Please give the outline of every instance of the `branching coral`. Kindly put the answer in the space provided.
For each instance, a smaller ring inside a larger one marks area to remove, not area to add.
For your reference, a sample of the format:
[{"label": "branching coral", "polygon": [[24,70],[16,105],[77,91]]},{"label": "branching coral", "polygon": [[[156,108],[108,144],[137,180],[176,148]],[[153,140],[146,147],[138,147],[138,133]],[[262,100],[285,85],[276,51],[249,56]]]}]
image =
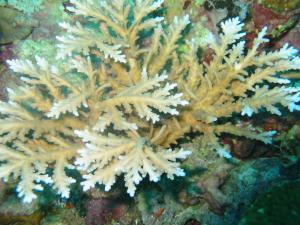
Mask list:
[{"label": "branching coral", "polygon": [[[280,114],[277,103],[287,106],[291,111],[300,107],[295,104],[300,100],[298,89],[282,86],[290,81],[277,77],[277,72],[299,68],[299,57],[294,57],[295,49],[285,46],[278,51],[268,53],[260,52],[259,45],[266,42],[264,29],[256,38],[252,47],[246,53],[244,40],[240,42],[242,25],[237,18],[222,23],[223,33],[219,39],[210,37],[209,44],[215,53],[212,61],[203,66],[199,65],[196,55],[197,47],[193,40],[189,41],[190,52],[181,58],[176,50],[178,41],[189,20],[187,16],[180,18],[175,17],[172,24],[162,26],[163,17],[155,16],[155,11],[162,6],[163,0],[136,0],[132,5],[125,0],[100,1],[96,0],[72,0],[73,7],[67,8],[78,16],[81,22],[73,24],[62,22],[61,27],[66,30],[66,35],[56,38],[60,41],[58,59],[62,60],[64,66],[49,65],[45,59],[37,56],[35,61],[13,59],[8,62],[12,70],[20,74],[24,85],[14,90],[8,88],[9,102],[0,102],[0,161],[0,177],[6,180],[12,175],[21,179],[17,189],[24,202],[29,202],[36,198],[35,190],[42,190],[41,182],[51,183],[62,197],[69,197],[69,185],[76,181],[65,173],[65,168],[78,168],[83,174],[83,187],[85,191],[97,184],[104,184],[107,192],[115,182],[117,176],[123,174],[128,192],[132,197],[136,190],[136,185],[148,174],[150,181],[158,181],[164,172],[170,180],[175,176],[183,176],[184,172],[176,160],[185,158],[191,153],[186,150],[170,150],[169,145],[192,128],[201,132],[203,143],[208,147],[216,149],[224,156],[229,155],[219,142],[218,137],[223,132],[259,140],[269,144],[273,132],[259,132],[250,127],[244,127],[229,123],[218,123],[219,118],[229,118],[235,113],[251,115],[263,107],[272,113]],[[278,85],[272,87],[267,86],[267,81]],[[179,115],[178,107],[182,107],[183,112]],[[74,74],[81,79],[73,81]]]},{"label": "branching coral", "polygon": [[228,121],[225,123],[220,122],[239,114],[243,116],[251,116],[263,109],[273,114],[281,115],[279,106],[281,105],[288,108],[292,112],[300,109],[297,104],[300,100],[299,88],[287,86],[290,82],[289,79],[281,78],[280,74],[286,71],[300,69],[300,58],[296,55],[298,51],[287,44],[277,51],[267,52],[263,51],[262,47],[268,40],[265,36],[268,28],[264,28],[256,37],[251,48],[247,49],[245,41],[240,39],[246,34],[242,31],[243,25],[238,18],[233,18],[221,23],[222,33],[219,38],[212,35],[207,38],[207,42],[210,48],[213,52],[213,57],[211,61],[202,65],[198,63],[196,52],[198,47],[193,40],[188,42],[190,50],[185,57],[185,66],[186,76],[174,76],[173,79],[179,84],[180,88],[190,102],[188,109],[182,113],[177,123],[178,131],[174,132],[174,125],[169,125],[171,133],[165,132],[165,136],[162,140],[167,145],[177,139],[183,133],[180,131],[190,129],[202,132],[202,144],[203,148],[212,148],[218,150],[218,153],[229,158],[228,149],[219,142],[218,136],[223,133],[227,133],[252,139],[260,140],[265,143],[271,143],[271,139],[274,131],[263,132],[259,129],[246,124],[234,124]]},{"label": "branching coral", "polygon": [[[133,196],[137,185],[147,174],[152,181],[157,181],[164,172],[171,180],[175,175],[184,176],[183,171],[176,160],[186,158],[190,151],[165,149],[154,142],[160,135],[153,135],[153,128],[158,129],[165,114],[178,115],[176,107],[187,103],[176,90],[176,85],[168,82],[168,73],[162,71],[167,61],[175,52],[177,40],[181,37],[180,33],[189,22],[188,18],[175,19],[166,31],[159,24],[163,18],[159,17],[150,18],[148,15],[160,7],[163,1],[136,1],[134,7],[125,4],[126,1],[72,1],[74,8],[68,8],[101,28],[91,28],[80,23],[70,24],[64,22],[59,25],[67,31],[67,35],[56,38],[60,41],[58,58],[64,58],[64,67],[49,66],[46,60],[37,56],[36,62],[17,60],[11,60],[7,62],[15,72],[20,73],[24,85],[15,90],[9,89],[9,102],[1,102],[0,108],[1,116],[1,144],[0,148],[1,158],[0,177],[7,180],[12,173],[15,178],[22,178],[17,189],[24,202],[28,202],[37,197],[33,191],[42,189],[40,182],[51,183],[62,197],[69,197],[69,185],[75,181],[64,172],[65,168],[76,168],[83,171],[85,180],[83,184],[85,191],[97,183],[105,185],[105,190],[109,190],[118,175],[123,174],[129,195]],[[142,46],[139,33],[154,29],[152,46]],[[75,82],[68,77],[75,73],[82,78]],[[54,169],[51,175],[45,170],[49,167]],[[167,45],[161,45],[161,35]],[[130,12],[134,19],[128,21]],[[75,164],[71,163],[75,157]]]}]

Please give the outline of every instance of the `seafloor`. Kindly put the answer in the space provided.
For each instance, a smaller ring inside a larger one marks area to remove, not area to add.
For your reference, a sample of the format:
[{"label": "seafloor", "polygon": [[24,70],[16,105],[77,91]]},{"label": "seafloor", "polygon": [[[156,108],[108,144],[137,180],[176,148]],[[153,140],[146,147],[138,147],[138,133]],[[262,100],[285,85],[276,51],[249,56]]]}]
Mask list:
[{"label": "seafloor", "polygon": [[[60,199],[52,189],[45,187],[44,191],[38,193],[39,199],[29,204],[22,204],[15,191],[16,182],[0,183],[0,225],[100,225],[104,224],[137,225],[284,225],[300,225],[300,112],[291,113],[285,110],[281,117],[264,113],[247,122],[262,127],[265,131],[276,130],[277,132],[272,145],[266,145],[258,141],[230,136],[221,137],[223,142],[229,145],[233,158],[227,159],[210,157],[209,153],[197,153],[183,163],[187,176],[170,181],[164,176],[158,184],[144,180],[138,188],[136,195],[132,198],[127,195],[121,180],[116,183],[112,191],[106,193],[100,186],[84,193],[79,183],[73,184],[70,199]],[[6,86],[21,85],[7,66],[6,60],[13,58],[34,59],[35,55],[43,56],[50,62],[55,61],[56,41],[55,37],[62,32],[57,23],[73,15],[66,7],[72,5],[68,0],[29,0],[11,1],[0,0],[0,99],[7,102]],[[287,42],[300,50],[300,0],[164,0],[164,14],[167,19],[182,15],[189,14],[192,21],[199,26],[199,33],[208,31],[217,32],[221,21],[228,18],[238,16],[246,23],[247,39],[250,43],[262,27],[269,26],[268,36],[271,48],[277,49]],[[196,152],[199,147],[197,133],[189,133],[180,141],[181,145]],[[300,87],[300,71],[294,71],[286,75],[294,86]],[[203,57],[209,57],[209,52],[202,52]],[[78,172],[74,172],[73,176],[78,176]]]}]

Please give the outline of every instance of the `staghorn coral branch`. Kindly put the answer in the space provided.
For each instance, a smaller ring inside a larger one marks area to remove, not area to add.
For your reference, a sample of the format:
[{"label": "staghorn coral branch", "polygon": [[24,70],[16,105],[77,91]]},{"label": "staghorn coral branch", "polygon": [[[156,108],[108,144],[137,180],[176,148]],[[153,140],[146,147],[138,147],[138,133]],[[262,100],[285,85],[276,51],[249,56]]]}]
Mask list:
[{"label": "staghorn coral branch", "polygon": [[[36,198],[35,190],[42,190],[41,180],[52,185],[62,197],[69,198],[69,185],[76,181],[63,171],[67,168],[80,170],[83,175],[82,189],[87,190],[98,184],[104,184],[106,192],[110,189],[119,175],[123,175],[128,194],[133,196],[141,180],[148,176],[151,181],[157,182],[164,173],[169,178],[185,175],[178,161],[186,158],[191,151],[164,149],[191,130],[200,132],[199,145],[200,150],[213,149],[222,157],[231,158],[229,149],[219,141],[221,134],[226,133],[270,143],[273,132],[264,132],[257,128],[222,122],[237,113],[250,116],[263,108],[272,113],[280,114],[280,105],[292,110],[299,110],[299,89],[289,86],[289,80],[281,78],[281,73],[300,68],[300,60],[295,49],[287,45],[277,51],[265,52],[261,50],[261,44],[269,41],[265,38],[266,28],[261,31],[250,49],[246,49],[246,42],[240,39],[246,34],[242,32],[243,24],[238,18],[229,19],[221,23],[222,32],[219,37],[209,36],[208,43],[214,54],[210,63],[199,64],[197,37],[185,43],[191,49],[185,54],[178,54],[177,48],[178,42],[182,37],[182,32],[190,22],[187,15],[180,18],[175,17],[172,24],[160,25],[164,18],[152,16],[162,6],[163,0],[130,1],[120,0],[72,0],[73,6],[69,9],[79,17],[81,22],[70,23],[62,22],[61,27],[66,30],[66,35],[57,38],[60,43],[58,57],[62,57],[61,66],[49,66],[47,61],[39,57],[34,61],[11,60],[7,62],[15,72],[21,73],[25,86],[8,89],[9,101],[0,103],[0,161],[0,177],[7,181],[11,176],[20,180],[17,191],[26,203]],[[53,168],[53,174],[47,173],[47,168]],[[73,81],[70,77],[77,76],[78,81]],[[150,34],[145,38],[142,33]],[[98,26],[87,26],[93,24]]]},{"label": "staghorn coral branch", "polygon": [[173,51],[177,48],[176,43],[180,37],[183,30],[190,22],[189,17],[187,16],[183,16],[185,17],[179,19],[179,18],[175,17],[173,23],[170,27],[170,31],[169,34],[165,34],[164,37],[165,41],[165,45],[160,49],[159,53],[155,58],[151,64],[149,68],[149,75],[152,76],[160,72],[160,71],[167,61],[172,55]]},{"label": "staghorn coral branch", "polygon": [[[76,6],[74,7],[68,7],[68,9],[78,15],[82,15],[86,17],[92,17],[98,20],[99,21],[103,21],[121,36],[125,36],[126,33],[124,28],[118,23],[117,23],[108,15],[114,15],[115,13],[112,9],[112,8],[108,6],[107,2],[103,1],[102,4],[96,4],[98,3],[94,1],[80,0],[73,0],[70,2]],[[122,5],[123,1],[114,0],[112,3],[115,3],[112,5]],[[124,10],[125,15],[122,17],[127,19],[126,13],[127,15],[128,11],[129,10]]]},{"label": "staghorn coral branch", "polygon": [[87,131],[75,131],[76,135],[82,138],[85,143],[85,147],[79,151],[81,157],[76,160],[76,164],[89,173],[83,177],[87,180],[82,182],[85,190],[95,186],[96,183],[103,184],[105,185],[105,190],[108,191],[115,182],[116,178],[120,173],[124,173],[125,179],[125,185],[128,189],[128,193],[133,196],[136,190],[136,185],[148,174],[151,181],[157,182],[162,173],[166,173],[169,178],[173,179],[174,175],[183,176],[184,174],[183,170],[179,168],[179,163],[175,162],[178,159],[185,159],[191,152],[182,150],[175,152],[170,150],[166,151],[163,150],[156,152],[152,147],[148,146],[146,138],[140,137],[136,137],[136,139],[120,138],[111,134],[109,136],[99,135],[99,134]]},{"label": "staghorn coral branch", "polygon": [[[17,190],[24,202],[29,202],[36,198],[35,191],[44,189],[40,182],[50,183],[63,198],[68,198],[70,193],[69,186],[76,181],[65,173],[65,168],[82,170],[84,180],[82,184],[84,190],[94,187],[96,183],[104,184],[106,192],[114,184],[117,176],[123,173],[129,194],[133,197],[138,183],[148,174],[151,180],[157,182],[162,174],[166,173],[169,178],[185,175],[177,160],[185,159],[191,152],[183,150],[173,151],[159,147],[166,126],[162,125],[160,133],[154,132],[153,123],[157,122],[156,129],[160,126],[159,122],[164,118],[164,114],[176,115],[180,112],[175,108],[188,104],[176,90],[176,84],[167,82],[168,76],[164,73],[156,75],[163,70],[168,60],[175,60],[179,69],[179,60],[176,54],[176,42],[180,39],[182,30],[189,22],[188,17],[175,18],[173,24],[164,30],[159,24],[163,21],[163,17],[148,16],[162,6],[163,0],[135,1],[135,6],[124,0],[101,1],[91,0],[71,0],[73,6],[68,9],[81,17],[81,22],[69,23],[63,21],[59,24],[67,33],[57,38],[59,42],[57,59],[62,58],[60,65],[49,65],[45,59],[37,57],[35,61],[11,60],[7,62],[15,72],[23,74],[21,78],[26,84],[21,87],[8,89],[10,101],[0,103],[0,154],[0,178],[7,180],[12,176],[20,180]],[[140,32],[155,30],[153,47],[149,53],[149,46],[140,46]],[[88,27],[84,21],[100,25],[97,27]],[[149,77],[145,68],[152,68],[153,73]],[[152,131],[149,137],[146,130],[152,127]],[[52,168],[54,173],[48,174],[47,168]],[[173,76],[184,71],[180,68]],[[78,76],[76,81],[70,80],[74,76]]]},{"label": "staghorn coral branch", "polygon": [[[195,53],[196,45],[193,40],[186,42],[191,49],[185,56],[187,79],[180,78],[178,82],[180,88],[184,91],[191,101],[189,119],[183,114],[179,119],[180,124],[184,127],[184,123],[190,125],[193,130],[197,130],[203,133],[201,140],[206,148],[216,148],[219,154],[229,158],[228,150],[218,143],[218,136],[223,132],[271,143],[271,137],[273,133],[262,132],[258,129],[254,131],[251,127],[246,127],[242,128],[233,124],[223,124],[218,120],[224,117],[232,117],[232,113],[238,113],[250,116],[254,113],[258,113],[263,108],[274,114],[281,115],[279,104],[286,107],[291,111],[299,110],[299,89],[287,86],[285,86],[291,82],[287,79],[281,78],[280,74],[286,71],[300,69],[300,61],[298,56],[296,56],[297,51],[292,47],[285,45],[280,49],[269,53],[259,50],[259,46],[269,40],[265,37],[268,28],[263,28],[255,39],[253,45],[250,49],[246,49],[246,42],[240,39],[246,34],[241,32],[243,25],[237,17],[226,21],[221,24],[223,33],[219,38],[211,36],[207,37],[207,41],[214,53],[213,58],[209,64],[204,63],[204,67],[197,64],[197,58]],[[272,83],[272,87],[265,84]]]}]

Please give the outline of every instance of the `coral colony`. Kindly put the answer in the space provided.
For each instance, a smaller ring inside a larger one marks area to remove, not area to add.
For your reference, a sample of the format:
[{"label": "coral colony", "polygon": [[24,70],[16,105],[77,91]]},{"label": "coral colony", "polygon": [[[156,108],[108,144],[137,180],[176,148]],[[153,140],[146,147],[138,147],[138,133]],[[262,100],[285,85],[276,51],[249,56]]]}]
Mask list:
[{"label": "coral colony", "polygon": [[[261,51],[261,45],[268,41],[265,37],[266,28],[259,32],[251,48],[246,48],[245,41],[241,40],[244,35],[242,22],[237,18],[229,19],[221,24],[221,33],[219,37],[210,36],[206,40],[214,53],[211,61],[200,66],[196,53],[198,46],[194,39],[185,41],[189,49],[185,54],[176,52],[178,40],[184,38],[181,33],[190,22],[187,16],[180,18],[175,17],[171,24],[163,23],[164,17],[153,17],[153,12],[162,6],[163,0],[136,0],[134,6],[125,0],[72,0],[73,7],[67,8],[81,19],[73,24],[63,22],[59,25],[66,31],[65,35],[57,37],[59,50],[58,57],[64,65],[49,65],[46,60],[38,56],[35,61],[13,59],[8,61],[10,68],[20,75],[20,80],[24,83],[16,89],[8,89],[9,101],[0,103],[0,161],[0,177],[6,181],[11,177],[20,180],[17,190],[24,202],[30,202],[37,197],[34,191],[43,189],[42,182],[49,184],[64,198],[69,198],[70,186],[76,180],[66,174],[65,168],[78,169],[84,178],[82,184],[84,191],[103,183],[106,191],[110,190],[119,175],[123,174],[125,185],[130,196],[134,196],[137,186],[147,175],[151,181],[158,182],[163,173],[170,179],[185,175],[178,160],[186,158],[191,152],[185,149],[171,149],[170,145],[189,131],[199,131],[201,136],[201,150],[206,149],[215,150],[221,157],[231,157],[229,150],[217,139],[222,132],[270,143],[274,132],[263,132],[258,128],[231,122],[222,123],[220,119],[233,117],[233,113],[243,116],[250,116],[262,109],[274,114],[280,115],[279,104],[292,110],[299,110],[297,103],[300,99],[299,89],[288,86],[289,80],[281,78],[277,73],[300,68],[300,59],[296,56],[297,50],[287,45],[274,52]],[[149,31],[147,36],[141,35],[144,31]],[[74,75],[81,79],[73,80]],[[86,26],[91,23],[98,26]]]}]

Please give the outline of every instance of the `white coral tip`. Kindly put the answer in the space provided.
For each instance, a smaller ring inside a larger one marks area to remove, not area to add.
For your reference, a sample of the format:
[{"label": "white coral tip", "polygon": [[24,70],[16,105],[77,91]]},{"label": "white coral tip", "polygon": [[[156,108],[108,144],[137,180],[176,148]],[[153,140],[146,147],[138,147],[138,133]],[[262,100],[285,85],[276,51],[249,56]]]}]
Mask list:
[{"label": "white coral tip", "polygon": [[254,112],[252,108],[247,105],[242,109],[241,115],[243,116],[246,115],[250,117],[252,116],[253,112]]},{"label": "white coral tip", "polygon": [[130,197],[134,197],[135,193],[136,188],[135,190],[135,188],[130,188],[132,189],[128,189],[127,192],[130,196]]},{"label": "white coral tip", "polygon": [[177,157],[176,158],[180,159],[184,159],[188,157],[188,156],[192,154],[192,151],[186,150],[186,151],[182,149],[177,153]]},{"label": "white coral tip", "polygon": [[22,199],[23,203],[30,203],[35,199],[38,197],[36,195],[32,193],[32,194],[24,196],[23,201]]},{"label": "white coral tip", "polygon": [[228,149],[227,151],[227,149],[223,147],[224,148],[218,148],[217,151],[218,155],[221,157],[229,159],[233,157],[232,156],[229,151]]}]

